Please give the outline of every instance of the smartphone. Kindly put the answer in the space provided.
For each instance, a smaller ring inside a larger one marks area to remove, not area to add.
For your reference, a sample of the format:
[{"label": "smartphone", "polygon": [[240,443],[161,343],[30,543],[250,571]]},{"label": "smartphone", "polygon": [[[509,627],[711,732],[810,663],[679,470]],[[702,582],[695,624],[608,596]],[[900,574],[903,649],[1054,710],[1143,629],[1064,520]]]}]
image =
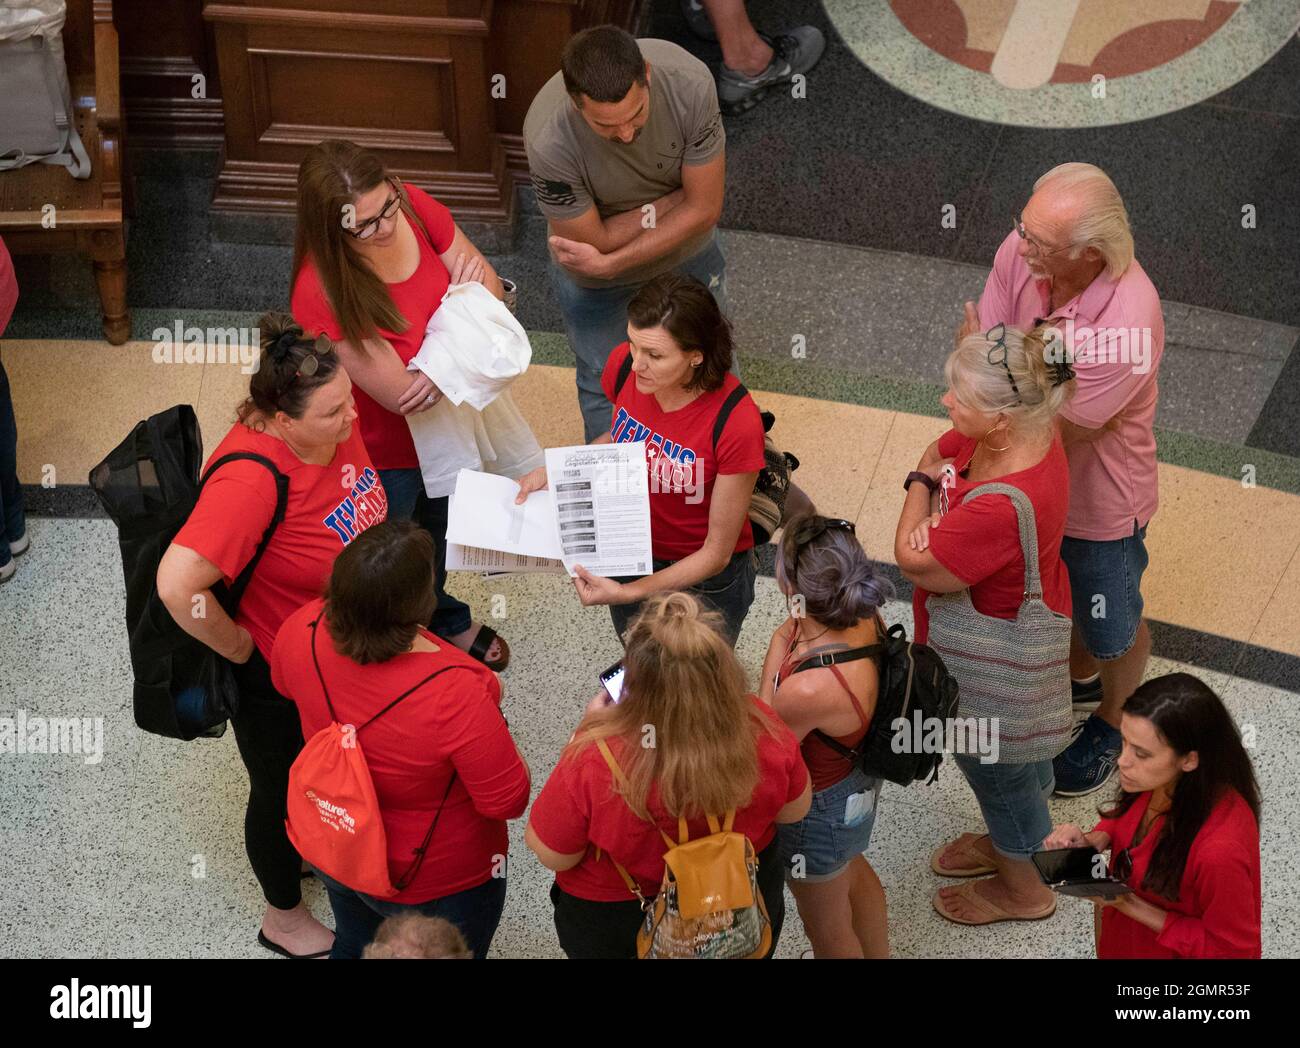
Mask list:
[{"label": "smartphone", "polygon": [[1044,884],[1060,894],[1082,897],[1114,898],[1134,891],[1128,885],[1109,876],[1104,857],[1092,846],[1045,850],[1033,854],[1031,858]]},{"label": "smartphone", "polygon": [[600,674],[600,681],[610,696],[613,703],[617,704],[621,701],[625,668],[621,660]]}]

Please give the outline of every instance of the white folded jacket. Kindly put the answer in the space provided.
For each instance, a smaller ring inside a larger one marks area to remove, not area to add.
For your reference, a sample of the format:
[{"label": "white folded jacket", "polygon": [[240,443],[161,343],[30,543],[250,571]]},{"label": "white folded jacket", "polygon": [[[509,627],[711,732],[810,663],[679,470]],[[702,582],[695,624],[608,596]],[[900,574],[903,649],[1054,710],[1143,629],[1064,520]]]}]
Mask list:
[{"label": "white folded jacket", "polygon": [[428,410],[406,416],[417,454],[427,495],[433,499],[453,494],[458,473],[462,468],[516,478],[544,464],[544,453],[507,390],[500,394],[481,412],[466,403],[457,405],[444,398]]},{"label": "white folded jacket", "polygon": [[526,333],[512,313],[482,283],[470,282],[450,286],[429,320],[420,350],[407,367],[411,370],[419,370],[428,376],[454,405],[469,404],[481,411],[529,366],[531,349]]}]

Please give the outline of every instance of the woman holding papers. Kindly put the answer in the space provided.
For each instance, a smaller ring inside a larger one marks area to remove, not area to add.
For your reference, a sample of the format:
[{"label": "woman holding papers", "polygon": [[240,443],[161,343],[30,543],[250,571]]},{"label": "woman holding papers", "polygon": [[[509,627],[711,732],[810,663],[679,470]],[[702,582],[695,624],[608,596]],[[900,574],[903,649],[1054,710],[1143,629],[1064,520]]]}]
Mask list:
[{"label": "woman holding papers", "polygon": [[[650,514],[654,573],[643,577],[608,578],[594,575],[578,565],[575,586],[583,605],[609,604],[616,631],[622,636],[647,597],[663,591],[688,590],[722,613],[727,639],[734,645],[753,599],[756,568],[748,510],[758,473],[764,467],[764,432],[758,408],[730,370],[733,353],[731,329],[708,289],[694,278],[666,274],[651,281],[635,295],[628,308],[628,341],[611,352],[601,381],[613,407],[611,428],[595,442],[644,442],[650,485]],[[544,467],[522,477],[517,502],[548,484]]]},{"label": "woman holding papers", "polygon": [[510,650],[491,628],[473,623],[469,607],[445,592],[445,539],[448,499],[426,497],[419,461],[405,416],[431,408],[443,395],[425,375],[405,369],[420,349],[427,324],[450,285],[477,280],[499,299],[503,297],[502,281],[453,220],[446,207],[419,189],[389,176],[377,156],[349,142],[326,139],[310,150],[300,165],[291,309],[295,318],[309,333],[329,335],[354,385],[361,433],[388,494],[392,518],[412,518],[433,535],[437,549],[437,607],[429,627],[496,671],[506,668]]}]

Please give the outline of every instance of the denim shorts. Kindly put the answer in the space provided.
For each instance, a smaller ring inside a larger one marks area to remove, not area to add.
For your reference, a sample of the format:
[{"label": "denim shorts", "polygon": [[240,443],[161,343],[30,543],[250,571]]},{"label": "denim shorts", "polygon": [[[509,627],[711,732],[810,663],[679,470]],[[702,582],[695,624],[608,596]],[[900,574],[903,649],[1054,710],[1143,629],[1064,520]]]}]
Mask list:
[{"label": "denim shorts", "polygon": [[777,826],[786,865],[786,880],[813,883],[828,881],[838,877],[848,866],[852,859],[866,851],[873,828],[882,780],[868,776],[856,767],[845,779],[814,794],[809,812],[800,822]]},{"label": "denim shorts", "polygon": [[1053,827],[1047,801],[1055,787],[1053,761],[1049,759],[1022,764],[982,763],[977,755],[953,754],[953,758],[965,776],[979,804],[993,847],[1008,858],[1024,860],[1041,849],[1042,842],[1051,832]]},{"label": "denim shorts", "polygon": [[1133,534],[1129,537],[1115,540],[1097,541],[1065,537],[1061,546],[1061,557],[1067,567],[1072,594],[1073,621],[1091,655],[1102,662],[1120,658],[1133,646],[1142,617],[1144,603],[1140,590],[1140,583],[1149,559],[1144,543],[1146,525],[1139,527],[1135,520]]}]

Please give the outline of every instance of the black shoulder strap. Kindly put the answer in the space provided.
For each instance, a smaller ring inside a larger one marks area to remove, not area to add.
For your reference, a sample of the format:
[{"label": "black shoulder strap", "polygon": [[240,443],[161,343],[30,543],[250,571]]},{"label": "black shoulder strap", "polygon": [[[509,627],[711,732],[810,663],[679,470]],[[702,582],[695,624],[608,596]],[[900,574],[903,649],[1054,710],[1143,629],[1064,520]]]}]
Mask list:
[{"label": "black shoulder strap", "polygon": [[720,408],[713,428],[712,441],[713,450],[716,456],[717,446],[726,424],[734,408],[744,397],[748,395],[748,391],[743,384],[738,384],[736,388],[730,393]]},{"label": "black shoulder strap", "polygon": [[882,642],[871,645],[831,652],[827,652],[808,656],[792,671],[790,675],[812,668],[820,668],[876,656],[885,650],[885,646]]},{"label": "black shoulder strap", "polygon": [[619,395],[627,380],[630,375],[632,367],[632,359],[629,347],[629,352],[620,365],[616,378],[615,385],[615,399]]},{"label": "black shoulder strap", "polygon": [[229,589],[229,606],[224,609],[233,618],[245,591],[250,583],[256,568],[267,548],[275,531],[283,520],[287,509],[289,478],[279,470],[269,458],[253,452],[235,452],[223,456],[211,464],[205,472],[200,482],[200,493],[203,486],[221,466],[231,461],[246,460],[258,462],[273,475],[276,486],[276,508],[253,556]]}]

